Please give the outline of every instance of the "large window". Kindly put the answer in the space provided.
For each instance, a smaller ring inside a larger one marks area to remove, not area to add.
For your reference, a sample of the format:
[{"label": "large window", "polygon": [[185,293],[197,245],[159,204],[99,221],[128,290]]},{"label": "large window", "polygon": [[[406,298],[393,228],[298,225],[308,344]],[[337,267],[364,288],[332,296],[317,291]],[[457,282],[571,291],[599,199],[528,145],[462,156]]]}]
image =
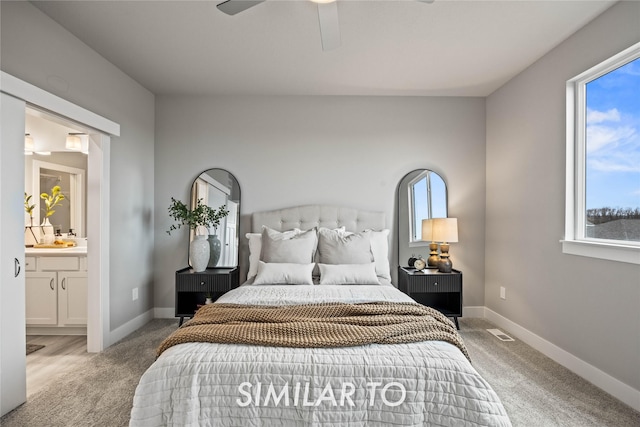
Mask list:
[{"label": "large window", "polygon": [[640,43],[569,81],[567,85],[567,108],[568,112],[567,131],[567,221],[563,248],[565,252],[629,262],[640,263]]}]

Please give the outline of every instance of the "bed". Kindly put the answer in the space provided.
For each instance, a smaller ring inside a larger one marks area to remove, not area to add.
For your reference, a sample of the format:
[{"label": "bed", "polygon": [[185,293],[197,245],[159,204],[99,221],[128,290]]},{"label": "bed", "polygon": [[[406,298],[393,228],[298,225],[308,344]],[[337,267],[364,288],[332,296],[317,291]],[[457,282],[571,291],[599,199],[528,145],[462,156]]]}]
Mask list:
[{"label": "bed", "polygon": [[[498,397],[489,385],[473,368],[452,322],[436,312],[432,314],[392,285],[389,266],[388,235],[384,214],[348,208],[313,205],[252,214],[252,232],[248,233],[250,265],[246,283],[222,296],[215,304],[202,309],[161,345],[158,358],[141,378],[134,397],[130,426],[196,426],[209,425],[232,426],[339,426],[511,426],[510,421]],[[309,324],[322,330],[311,341],[333,340],[336,333],[334,322],[343,319],[342,314],[327,318],[308,320],[309,313],[324,312],[327,307],[332,310],[369,310],[352,316],[359,322],[375,319],[373,328],[391,341],[380,341],[377,332],[370,335],[358,329],[348,329],[349,338],[362,343],[357,345],[291,345],[303,335],[306,340]],[[282,311],[304,313],[303,329],[290,329],[287,322],[278,345],[263,344],[263,328],[279,328]],[[411,311],[412,321],[400,324],[379,324],[378,310],[385,311],[385,319],[395,319],[398,308]],[[425,340],[411,327],[408,340],[398,339],[397,328],[420,323],[425,325],[419,333],[444,338]],[[221,334],[212,342],[190,342],[190,332],[202,327],[208,337],[212,327]],[[250,313],[249,321],[238,316],[223,326],[216,317],[213,326],[202,319],[222,313]],[[226,341],[229,331],[243,336],[238,342]],[[257,324],[254,317],[278,313],[275,321],[268,317]]]}]

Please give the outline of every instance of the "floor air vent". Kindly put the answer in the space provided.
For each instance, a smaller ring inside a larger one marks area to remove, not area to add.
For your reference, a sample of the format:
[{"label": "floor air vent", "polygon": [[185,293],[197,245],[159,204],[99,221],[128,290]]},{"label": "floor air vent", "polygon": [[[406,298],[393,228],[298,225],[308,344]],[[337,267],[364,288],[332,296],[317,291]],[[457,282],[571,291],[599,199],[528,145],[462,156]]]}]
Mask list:
[{"label": "floor air vent", "polygon": [[502,331],[498,329],[488,329],[486,330],[502,341],[515,341],[514,339],[506,334]]}]

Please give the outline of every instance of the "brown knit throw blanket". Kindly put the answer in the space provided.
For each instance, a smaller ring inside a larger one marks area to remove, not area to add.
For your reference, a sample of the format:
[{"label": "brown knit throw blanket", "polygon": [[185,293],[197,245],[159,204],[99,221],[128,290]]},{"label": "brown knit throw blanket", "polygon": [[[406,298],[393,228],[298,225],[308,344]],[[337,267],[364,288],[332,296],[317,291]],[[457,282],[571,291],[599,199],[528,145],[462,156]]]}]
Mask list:
[{"label": "brown knit throw blanket", "polygon": [[194,318],[184,324],[163,341],[157,351],[158,356],[170,346],[190,342],[202,342],[307,348],[356,346],[370,344],[392,344],[434,340],[445,341],[455,345],[469,358],[467,350],[453,323],[437,310],[415,303],[376,302],[355,304],[337,303],[328,303],[285,306],[265,306],[217,303],[204,306],[195,314]]}]

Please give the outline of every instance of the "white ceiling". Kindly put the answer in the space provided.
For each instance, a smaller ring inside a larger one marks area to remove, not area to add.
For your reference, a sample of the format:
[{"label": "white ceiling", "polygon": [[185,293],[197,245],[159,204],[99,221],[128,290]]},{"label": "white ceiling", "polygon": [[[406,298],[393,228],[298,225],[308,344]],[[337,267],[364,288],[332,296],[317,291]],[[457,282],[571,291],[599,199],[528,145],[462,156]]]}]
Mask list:
[{"label": "white ceiling", "polygon": [[216,4],[223,0],[175,1],[88,1],[32,1],[36,6],[126,73],[155,94],[352,95],[410,95],[487,96],[613,4],[614,0],[601,1],[437,0],[431,4],[411,0],[359,1],[339,0],[338,7],[342,44],[337,50],[322,51],[316,5],[306,0],[269,0],[232,17],[217,10]]}]

